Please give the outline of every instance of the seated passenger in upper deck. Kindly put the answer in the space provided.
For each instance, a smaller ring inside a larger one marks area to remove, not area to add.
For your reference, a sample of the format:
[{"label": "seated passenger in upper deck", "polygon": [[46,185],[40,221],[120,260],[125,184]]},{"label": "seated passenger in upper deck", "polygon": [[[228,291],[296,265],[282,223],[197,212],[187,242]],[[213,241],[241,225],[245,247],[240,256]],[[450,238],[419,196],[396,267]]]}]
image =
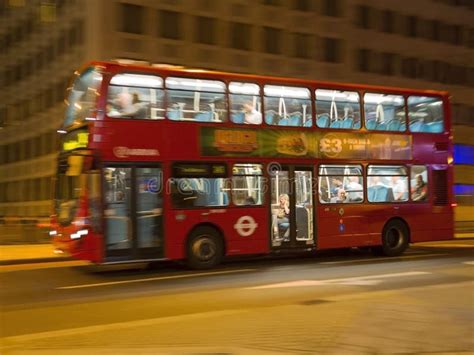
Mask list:
[{"label": "seated passenger in upper deck", "polygon": [[243,111],[245,116],[244,121],[244,123],[249,124],[261,124],[262,122],[262,114],[254,108],[253,102],[249,101],[243,104]]},{"label": "seated passenger in upper deck", "polygon": [[146,118],[146,107],[140,100],[138,93],[135,92],[131,94],[127,92],[122,92],[117,95],[117,97],[113,100],[112,104],[107,105],[107,115],[110,117],[141,118]]}]

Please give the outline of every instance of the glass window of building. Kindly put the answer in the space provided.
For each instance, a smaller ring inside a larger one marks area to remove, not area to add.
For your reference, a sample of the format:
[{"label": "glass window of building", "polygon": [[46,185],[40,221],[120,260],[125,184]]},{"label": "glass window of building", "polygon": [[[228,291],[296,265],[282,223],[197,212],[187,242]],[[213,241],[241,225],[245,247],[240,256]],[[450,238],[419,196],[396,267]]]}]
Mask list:
[{"label": "glass window of building", "polygon": [[214,18],[198,16],[196,19],[196,36],[195,38],[196,42],[204,44],[209,44],[211,45],[216,44],[216,21]]},{"label": "glass window of building", "polygon": [[230,44],[232,48],[243,50],[247,50],[247,51],[251,49],[253,26],[249,24],[241,23],[231,23],[231,32]]},{"label": "glass window of building", "polygon": [[318,89],[316,91],[316,123],[318,127],[325,128],[350,129],[357,129],[361,128],[360,103],[360,98],[358,92],[334,90]]},{"label": "glass window of building", "polygon": [[139,119],[164,119],[164,106],[163,101],[164,95],[162,78],[152,75],[125,73],[115,75],[111,80],[108,90],[107,105],[107,117]]},{"label": "glass window of building", "polygon": [[368,130],[395,131],[405,131],[406,127],[405,118],[405,101],[403,96],[397,95],[366,93],[364,96],[365,125]]},{"label": "glass window of building", "polygon": [[138,34],[143,34],[144,14],[144,9],[142,6],[131,4],[125,4],[120,4],[121,8],[121,31],[124,32]]},{"label": "glass window of building", "polygon": [[257,84],[241,82],[231,82],[229,85],[229,95],[230,105],[231,121],[238,124],[261,124],[262,120],[260,92],[260,88]]},{"label": "glass window of building", "polygon": [[319,180],[318,187],[319,201],[324,204],[331,203],[360,203],[363,201],[364,191],[362,167],[359,165],[320,165],[319,170]]},{"label": "glass window of building", "polygon": [[263,27],[263,48],[264,52],[272,54],[281,54],[282,30],[277,28],[271,27]]},{"label": "glass window of building", "polygon": [[177,40],[182,38],[182,34],[181,29],[182,28],[181,19],[182,15],[177,12],[165,10],[159,10],[158,15],[159,22],[158,23],[158,32],[159,36],[164,38]]},{"label": "glass window of building", "polygon": [[266,85],[264,88],[265,121],[268,125],[289,126],[312,127],[312,122],[311,113],[312,111],[310,95],[309,89],[302,87],[297,87],[270,85]]},{"label": "glass window of building", "polygon": [[444,112],[442,98],[436,97],[414,96],[410,96],[408,99],[408,110],[410,131],[415,132],[440,133],[444,131]]},{"label": "glass window of building", "polygon": [[328,62],[334,63],[338,63],[341,62],[342,44],[342,40],[338,38],[323,38],[323,61]]},{"label": "glass window of building", "polygon": [[167,117],[172,120],[207,122],[222,122],[226,120],[227,114],[225,91],[225,85],[222,81],[174,77],[168,77],[166,80],[166,85],[168,97]]},{"label": "glass window of building", "polygon": [[311,55],[309,54],[311,53],[310,49],[312,48],[312,44],[311,35],[302,33],[293,33],[293,40],[294,48],[293,55],[298,58],[307,59],[309,59]]}]

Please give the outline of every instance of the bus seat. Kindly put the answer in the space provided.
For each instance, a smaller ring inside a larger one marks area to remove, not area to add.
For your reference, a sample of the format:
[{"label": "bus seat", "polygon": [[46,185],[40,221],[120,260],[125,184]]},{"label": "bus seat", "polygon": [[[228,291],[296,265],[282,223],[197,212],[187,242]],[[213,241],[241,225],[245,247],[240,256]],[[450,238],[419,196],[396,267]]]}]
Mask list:
[{"label": "bus seat", "polygon": [[266,123],[271,125],[274,124],[274,120],[276,113],[276,112],[272,110],[269,110],[265,112],[265,121]]},{"label": "bus seat", "polygon": [[370,120],[366,121],[366,125],[365,123],[367,129],[370,130],[374,130],[376,128],[377,124],[375,119]]},{"label": "bus seat", "polygon": [[423,127],[424,123],[423,120],[417,120],[419,121],[411,122],[410,125],[410,131],[413,132],[422,132]]},{"label": "bus seat", "polygon": [[321,115],[317,117],[317,126],[321,128],[327,128],[329,125],[329,115],[327,114],[321,114]]},{"label": "bus seat", "polygon": [[375,202],[376,194],[376,187],[378,186],[369,186],[367,190],[367,197],[369,202]]},{"label": "bus seat", "polygon": [[304,123],[304,127],[312,127],[312,122],[310,118]]},{"label": "bus seat", "polygon": [[278,123],[279,126],[289,126],[290,124],[290,120],[287,118],[282,118]]},{"label": "bus seat", "polygon": [[422,132],[439,133],[443,132],[443,122],[441,121],[434,121],[436,122],[431,122],[423,125],[422,130]]},{"label": "bus seat", "polygon": [[242,112],[235,112],[237,113],[232,113],[231,116],[232,122],[239,124],[245,123],[244,122],[245,118],[245,114]]},{"label": "bus seat", "polygon": [[387,130],[390,131],[399,131],[400,129],[401,124],[399,120],[398,119],[394,119],[389,122],[388,122],[387,126]]},{"label": "bus seat", "polygon": [[341,128],[348,129],[352,128],[353,124],[353,118],[351,117],[346,117],[343,121],[341,127]]},{"label": "bus seat", "polygon": [[330,128],[341,128],[342,121],[340,120],[334,120],[336,121],[332,121],[330,124]]},{"label": "bus seat", "polygon": [[302,115],[299,113],[293,113],[295,114],[291,114],[289,118],[289,125],[292,126],[302,126]]},{"label": "bus seat", "polygon": [[203,122],[211,122],[213,118],[213,115],[211,111],[207,111],[209,112],[201,112],[197,113],[194,117],[196,121]]},{"label": "bus seat", "polygon": [[375,130],[387,130],[387,123],[383,122],[381,122],[377,124],[375,128]]},{"label": "bus seat", "polygon": [[181,113],[182,112],[178,109],[171,109],[167,111],[167,117],[172,120],[180,120],[182,116]]},{"label": "bus seat", "polygon": [[371,202],[392,202],[394,199],[393,192],[392,188],[390,188],[386,186],[380,185],[375,185],[377,186],[372,186],[368,188],[368,200]]}]

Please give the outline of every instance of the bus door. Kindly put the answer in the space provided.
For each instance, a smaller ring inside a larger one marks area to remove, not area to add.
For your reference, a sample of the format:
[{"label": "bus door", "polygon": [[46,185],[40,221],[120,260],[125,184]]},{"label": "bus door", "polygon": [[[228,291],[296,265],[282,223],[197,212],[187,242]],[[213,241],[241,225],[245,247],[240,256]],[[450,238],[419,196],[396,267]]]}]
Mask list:
[{"label": "bus door", "polygon": [[162,171],[161,167],[123,166],[108,166],[103,168],[104,180],[104,210],[105,230],[104,237],[106,262],[113,261],[151,259],[163,258],[162,197]]},{"label": "bus door", "polygon": [[276,249],[283,248],[307,248],[314,245],[313,200],[313,173],[311,168],[297,167],[289,166],[291,167],[285,167],[271,175],[271,215],[272,219],[271,228],[271,246]]}]

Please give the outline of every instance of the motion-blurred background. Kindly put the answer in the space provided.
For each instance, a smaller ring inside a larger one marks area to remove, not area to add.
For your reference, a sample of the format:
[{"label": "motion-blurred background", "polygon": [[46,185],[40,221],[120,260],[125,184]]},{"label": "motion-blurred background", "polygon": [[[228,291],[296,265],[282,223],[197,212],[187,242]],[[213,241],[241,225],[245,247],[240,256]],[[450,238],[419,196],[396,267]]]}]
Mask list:
[{"label": "motion-blurred background", "polygon": [[455,158],[456,232],[474,231],[474,1],[470,0],[136,0],[0,0],[0,244],[40,243],[48,241],[49,216],[51,209],[51,179],[55,172],[57,133],[63,114],[66,89],[73,71],[89,60],[125,59],[147,63],[165,63],[227,71],[423,89],[448,90],[452,96],[452,118],[454,126]]}]

